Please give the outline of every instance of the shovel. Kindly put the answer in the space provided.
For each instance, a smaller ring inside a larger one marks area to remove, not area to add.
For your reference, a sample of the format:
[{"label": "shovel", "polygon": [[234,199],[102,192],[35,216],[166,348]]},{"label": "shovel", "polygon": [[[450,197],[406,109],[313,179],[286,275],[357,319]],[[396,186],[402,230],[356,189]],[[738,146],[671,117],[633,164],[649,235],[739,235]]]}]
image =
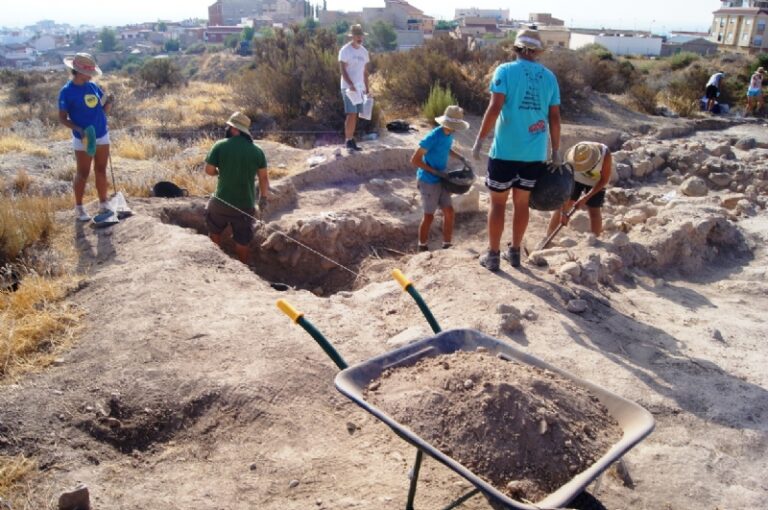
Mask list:
[{"label": "shovel", "polygon": [[[536,247],[536,251],[542,250],[546,248],[552,241],[563,227],[565,225],[561,222],[540,244]],[[574,213],[576,209],[576,205],[574,205],[565,215],[566,218],[570,218],[570,216]]]}]

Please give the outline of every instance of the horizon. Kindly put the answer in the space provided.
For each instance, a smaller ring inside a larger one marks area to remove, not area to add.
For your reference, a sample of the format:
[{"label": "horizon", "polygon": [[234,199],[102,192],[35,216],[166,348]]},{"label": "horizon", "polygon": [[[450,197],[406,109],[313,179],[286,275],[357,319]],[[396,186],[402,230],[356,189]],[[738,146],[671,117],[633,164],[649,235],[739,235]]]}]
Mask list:
[{"label": "horizon", "polygon": [[[665,33],[672,31],[708,31],[712,21],[712,12],[720,6],[720,0],[680,0],[671,6],[666,0],[646,0],[642,13],[637,13],[631,6],[612,4],[607,5],[601,0],[583,0],[577,3],[560,0],[540,0],[530,7],[498,7],[498,0],[444,0],[440,2],[410,0],[411,4],[439,20],[452,20],[456,8],[509,9],[510,17],[517,20],[526,20],[530,12],[546,12],[563,21],[567,27],[638,30]],[[145,22],[170,21],[180,21],[188,19],[208,19],[208,6],[215,0],[169,0],[159,3],[148,0],[138,0],[118,5],[111,5],[109,10],[96,10],[86,13],[74,13],[70,6],[55,0],[27,0],[22,13],[13,8],[4,17],[3,28],[20,29],[44,20],[52,20],[59,24],[67,24],[74,26],[115,27]],[[327,0],[328,10],[354,11],[367,7],[383,6],[383,0]],[[312,0],[312,3],[322,4],[322,0]]]}]

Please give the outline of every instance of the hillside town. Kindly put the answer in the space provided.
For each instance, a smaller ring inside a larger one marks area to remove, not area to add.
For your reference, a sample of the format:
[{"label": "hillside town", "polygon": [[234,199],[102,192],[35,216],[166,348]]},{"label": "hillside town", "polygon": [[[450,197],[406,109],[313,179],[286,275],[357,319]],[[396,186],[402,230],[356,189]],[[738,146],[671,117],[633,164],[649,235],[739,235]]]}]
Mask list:
[{"label": "hillside town", "polygon": [[721,7],[713,13],[712,24],[708,32],[679,32],[659,33],[663,27],[650,27],[646,30],[625,30],[608,27],[573,27],[551,13],[530,13],[528,19],[512,19],[508,9],[457,8],[451,20],[437,20],[406,0],[383,0],[383,7],[364,7],[361,11],[348,12],[329,10],[326,3],[312,3],[306,0],[217,0],[209,7],[206,19],[160,20],[114,27],[74,26],[46,19],[26,27],[0,27],[0,67],[19,69],[46,69],[60,67],[62,57],[80,51],[88,51],[98,55],[100,63],[122,62],[126,59],[189,51],[193,53],[206,46],[225,45],[244,54],[248,53],[248,44],[240,45],[244,28],[255,37],[263,37],[276,28],[285,28],[310,20],[320,26],[347,26],[358,23],[368,26],[381,22],[397,36],[391,50],[405,51],[422,45],[431,38],[448,37],[465,41],[470,48],[492,46],[510,38],[522,27],[536,27],[547,47],[577,49],[594,44],[601,45],[616,55],[663,57],[689,51],[704,56],[724,50],[756,55],[768,47],[765,30],[768,19],[768,0],[723,0]]}]

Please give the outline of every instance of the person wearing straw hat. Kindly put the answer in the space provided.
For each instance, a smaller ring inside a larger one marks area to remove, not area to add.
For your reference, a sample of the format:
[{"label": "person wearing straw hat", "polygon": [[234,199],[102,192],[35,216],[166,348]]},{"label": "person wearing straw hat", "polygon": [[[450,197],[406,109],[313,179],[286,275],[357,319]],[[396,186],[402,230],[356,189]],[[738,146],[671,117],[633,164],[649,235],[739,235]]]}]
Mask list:
[{"label": "person wearing straw hat", "polygon": [[536,61],[544,49],[538,30],[524,29],[517,34],[514,44],[515,61],[502,64],[496,68],[490,86],[491,98],[472,150],[474,159],[479,159],[482,146],[487,135],[493,130],[494,138],[489,154],[487,175],[485,183],[490,191],[491,199],[488,217],[489,250],[480,259],[480,264],[492,272],[500,269],[500,245],[504,227],[507,202],[511,192],[514,208],[513,217],[512,240],[503,256],[514,267],[520,267],[520,249],[529,218],[529,199],[539,174],[546,170],[548,140],[551,144],[554,163],[560,165],[560,94],[557,79],[551,71]]},{"label": "person wearing straw hat", "polygon": [[[106,95],[100,87],[90,80],[103,74],[92,55],[85,53],[78,53],[64,58],[64,65],[71,70],[71,78],[61,89],[58,96],[59,114],[59,121],[72,131],[72,141],[76,159],[76,173],[73,183],[75,199],[75,213],[77,221],[90,221],[91,217],[86,211],[83,205],[84,193],[92,162],[95,175],[95,183],[100,203],[100,214],[108,212],[110,208],[107,197],[108,187],[106,170],[109,158],[110,141],[106,115],[110,112],[113,102],[112,95]],[[89,140],[85,133],[89,133],[94,140]]]},{"label": "person wearing straw hat", "polygon": [[205,217],[211,240],[221,247],[222,233],[227,226],[231,227],[237,258],[246,265],[249,254],[249,245],[253,238],[256,200],[255,185],[258,176],[258,202],[260,214],[264,214],[267,203],[269,184],[266,157],[261,148],[254,144],[250,134],[251,119],[241,112],[236,112],[231,115],[226,123],[225,138],[214,143],[206,158],[205,172],[210,176],[218,176],[216,191],[207,204]]},{"label": "person wearing straw hat", "polygon": [[599,237],[602,232],[602,218],[601,209],[605,201],[606,187],[613,171],[613,163],[610,151],[606,145],[596,142],[581,142],[572,147],[566,154],[565,159],[573,167],[575,184],[571,198],[560,209],[553,212],[548,229],[548,234],[552,233],[559,224],[567,225],[569,218],[568,212],[575,206],[574,210],[586,206],[589,214],[591,231],[594,235]]},{"label": "person wearing straw hat", "polygon": [[411,159],[411,164],[417,168],[417,186],[421,196],[423,211],[423,217],[419,227],[418,238],[418,251],[428,251],[428,236],[434,217],[435,212],[439,206],[443,213],[443,249],[450,248],[452,244],[453,227],[455,214],[452,206],[451,195],[442,185],[440,174],[446,171],[450,156],[466,163],[466,159],[452,148],[454,132],[467,130],[470,126],[464,119],[464,110],[458,106],[453,105],[446,107],[445,114],[434,119],[437,125],[419,144]]},{"label": "person wearing straw hat", "polygon": [[[345,146],[350,152],[363,150],[357,145],[354,137],[358,116],[362,111],[364,102],[363,94],[371,97],[367,65],[370,61],[369,53],[363,45],[363,41],[366,34],[359,23],[351,26],[347,36],[352,39],[340,49],[338,57],[341,74],[341,94],[344,102],[345,120],[344,132],[345,138]],[[356,97],[360,102],[353,101],[351,96]]]},{"label": "person wearing straw hat", "polygon": [[754,109],[754,113],[760,112],[764,105],[764,100],[762,90],[762,84],[764,77],[765,71],[763,67],[759,67],[751,77],[747,93],[747,98],[748,104],[744,115],[750,115]]}]

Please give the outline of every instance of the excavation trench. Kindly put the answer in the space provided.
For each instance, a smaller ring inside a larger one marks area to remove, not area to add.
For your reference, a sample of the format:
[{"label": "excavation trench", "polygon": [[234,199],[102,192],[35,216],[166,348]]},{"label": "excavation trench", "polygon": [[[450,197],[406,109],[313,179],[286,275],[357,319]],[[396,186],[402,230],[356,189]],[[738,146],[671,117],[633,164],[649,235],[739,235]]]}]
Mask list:
[{"label": "excavation trench", "polygon": [[[350,211],[323,213],[291,222],[269,223],[257,222],[255,236],[250,245],[251,257],[250,267],[257,274],[272,284],[278,290],[285,290],[289,287],[308,290],[318,295],[327,296],[346,290],[354,290],[365,285],[372,276],[369,269],[379,266],[375,262],[382,260],[393,262],[405,256],[413,249],[415,233],[418,226],[418,215],[411,218],[382,217],[371,212]],[[163,222],[194,230],[203,235],[208,235],[205,219],[204,202],[162,208],[161,218]],[[234,256],[234,246],[229,228],[223,232],[222,246],[227,253]]]}]

